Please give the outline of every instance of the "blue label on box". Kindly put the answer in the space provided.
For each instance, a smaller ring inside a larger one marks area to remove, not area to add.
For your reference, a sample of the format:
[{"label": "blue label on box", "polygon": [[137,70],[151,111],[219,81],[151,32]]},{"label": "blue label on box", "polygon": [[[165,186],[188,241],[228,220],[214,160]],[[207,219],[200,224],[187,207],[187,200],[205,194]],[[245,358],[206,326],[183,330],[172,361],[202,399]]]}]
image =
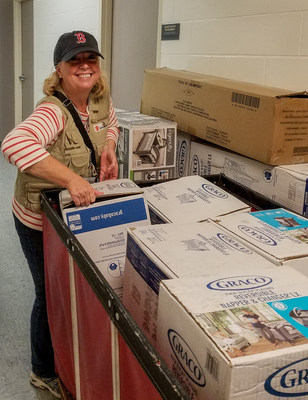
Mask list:
[{"label": "blue label on box", "polygon": [[87,232],[119,225],[128,224],[133,222],[147,220],[147,214],[143,198],[135,198],[123,201],[119,201],[109,204],[103,202],[95,207],[80,209],[77,208],[73,211],[67,213],[66,216],[67,223],[70,229],[76,234]]},{"label": "blue label on box", "polygon": [[276,209],[272,210],[259,211],[251,213],[254,217],[281,231],[292,230],[304,228],[308,228],[308,219],[287,211],[288,210],[282,209]]},{"label": "blue label on box", "polygon": [[156,294],[158,294],[160,281],[168,278],[143,251],[138,244],[134,241],[130,235],[128,235],[127,242],[127,246],[126,255],[132,265],[137,272]]},{"label": "blue label on box", "polygon": [[308,297],[301,297],[293,298],[281,301],[276,301],[268,303],[270,307],[274,309],[282,318],[288,322],[295,328],[304,336],[308,339]]}]

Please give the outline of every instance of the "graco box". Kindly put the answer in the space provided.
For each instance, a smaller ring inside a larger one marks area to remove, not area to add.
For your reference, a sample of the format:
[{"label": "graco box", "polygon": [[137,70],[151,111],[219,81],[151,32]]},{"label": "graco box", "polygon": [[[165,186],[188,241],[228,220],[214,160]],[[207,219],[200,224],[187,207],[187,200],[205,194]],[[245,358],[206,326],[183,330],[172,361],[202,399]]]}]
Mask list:
[{"label": "graco box", "polygon": [[177,225],[169,224],[155,225],[128,230],[128,234],[125,269],[123,288],[123,303],[152,343],[156,344],[157,324],[157,306],[160,282],[164,279],[211,274],[218,271],[229,271],[236,267],[239,273],[246,273],[258,270],[260,266],[272,268],[273,264],[238,241],[237,238],[218,226],[210,222]]},{"label": "graco box", "polygon": [[152,223],[180,223],[199,222],[216,216],[239,212],[246,212],[250,211],[250,207],[245,203],[208,180],[200,176],[188,176],[166,182],[160,183],[144,188],[144,194],[148,204]]},{"label": "graco box", "polygon": [[145,182],[155,180],[164,180],[174,178],[176,174],[176,150],[177,130],[176,123],[136,112],[118,112],[117,117],[119,124],[119,138],[117,146],[117,155],[119,166],[119,178],[128,178],[136,182]]},{"label": "graco box", "polygon": [[308,219],[297,214],[288,211],[284,209],[274,209],[254,212],[243,215],[238,215],[235,219],[231,215],[217,219],[218,224],[226,229],[231,233],[236,235],[255,251],[267,258],[272,262],[278,265],[285,264],[292,265],[308,276]]},{"label": "graco box", "polygon": [[203,176],[222,173],[229,178],[291,210],[304,216],[308,216],[308,163],[299,164],[275,166],[268,165],[225,149],[203,141],[196,142],[196,140],[191,142],[190,161],[188,171],[188,175],[203,175]]},{"label": "graco box", "polygon": [[191,145],[189,169],[189,175],[211,175],[220,173],[254,191],[261,193],[265,196],[272,199],[274,190],[275,174],[276,167],[265,164],[214,145],[204,141],[192,141]]},{"label": "graco box", "polygon": [[307,373],[308,351],[308,278],[288,267],[282,268],[278,267],[264,270],[261,265],[258,269],[240,274],[231,268],[227,271],[210,276],[184,278],[162,281],[159,295],[157,350],[192,399],[199,400],[269,400],[289,398],[306,398],[308,391]]}]

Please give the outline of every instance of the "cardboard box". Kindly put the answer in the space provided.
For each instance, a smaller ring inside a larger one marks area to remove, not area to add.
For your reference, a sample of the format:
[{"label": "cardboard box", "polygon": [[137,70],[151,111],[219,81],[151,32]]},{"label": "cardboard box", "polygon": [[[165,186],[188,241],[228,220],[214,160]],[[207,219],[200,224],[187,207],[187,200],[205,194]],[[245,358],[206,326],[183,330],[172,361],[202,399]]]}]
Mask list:
[{"label": "cardboard box", "polygon": [[203,175],[222,174],[252,190],[255,191],[285,207],[304,216],[308,216],[308,163],[278,166],[271,166],[227,150],[204,141],[192,141],[191,145],[188,175]]},{"label": "cardboard box", "polygon": [[254,212],[243,215],[221,217],[217,219],[217,223],[242,240],[255,251],[259,253],[277,265],[282,264],[287,264],[293,266],[308,275],[308,219],[283,209],[267,210]]},{"label": "cardboard box", "polygon": [[176,123],[150,116],[141,114],[137,112],[118,112],[117,117],[119,124],[119,137],[116,151],[119,165],[119,178],[129,178],[136,182],[144,182],[154,180],[163,180],[170,179],[175,177],[176,153],[176,144],[177,130]]},{"label": "cardboard box", "polygon": [[157,184],[144,188],[144,195],[148,203],[152,223],[179,223],[200,222],[212,217],[236,212],[246,212],[250,211],[250,207],[245,203],[206,179],[200,176],[189,176]]},{"label": "cardboard box", "polygon": [[303,164],[289,165],[280,166],[275,168],[274,183],[274,187],[275,187],[273,199],[284,207],[286,207],[293,211],[306,217],[308,217],[308,162]]},{"label": "cardboard box", "polygon": [[272,165],[301,163],[308,162],[308,97],[306,92],[296,93],[283,89],[278,89],[184,71],[179,71],[166,68],[160,68],[145,71],[144,76],[141,106],[141,113],[162,117],[177,122],[178,128],[193,135],[264,163]]},{"label": "cardboard box", "polygon": [[191,140],[192,136],[189,134],[180,130],[177,130],[177,135],[176,158],[176,177],[178,178],[186,176],[191,175],[189,172],[189,166],[190,154]]},{"label": "cardboard box", "polygon": [[256,270],[251,270],[251,273],[238,275],[231,270],[227,272],[205,277],[194,277],[162,281],[160,290],[158,316],[158,334],[157,349],[190,397],[195,400],[269,400],[287,398],[304,398],[307,394],[307,378],[308,338],[307,318],[308,314],[308,278],[289,268],[273,268],[265,271],[261,266]]},{"label": "cardboard box", "polygon": [[91,184],[97,190],[103,192],[102,196],[98,198],[96,202],[86,207],[76,207],[71,204],[71,198],[67,190],[62,191],[59,195],[62,214],[64,221],[75,235],[117,295],[121,298],[122,292],[126,249],[127,227],[146,225],[150,224],[148,208],[141,189],[133,182],[127,179],[106,181]]},{"label": "cardboard box", "polygon": [[229,271],[236,267],[240,274],[258,270],[262,266],[272,268],[273,264],[238,241],[237,238],[218,226],[210,222],[203,223],[185,224],[180,226],[176,224],[168,224],[156,225],[128,230],[127,247],[123,291],[123,303],[137,323],[147,336],[154,346],[156,342],[157,326],[157,310],[159,286],[162,279],[170,279],[178,277],[193,276],[211,274],[218,271]]},{"label": "cardboard box", "polygon": [[202,176],[217,174],[221,173],[233,180],[257,192],[261,193],[267,197],[272,198],[273,194],[274,176],[276,167],[268,165],[225,149],[206,142],[196,141],[192,141],[191,145],[189,171],[189,175],[204,175]]}]

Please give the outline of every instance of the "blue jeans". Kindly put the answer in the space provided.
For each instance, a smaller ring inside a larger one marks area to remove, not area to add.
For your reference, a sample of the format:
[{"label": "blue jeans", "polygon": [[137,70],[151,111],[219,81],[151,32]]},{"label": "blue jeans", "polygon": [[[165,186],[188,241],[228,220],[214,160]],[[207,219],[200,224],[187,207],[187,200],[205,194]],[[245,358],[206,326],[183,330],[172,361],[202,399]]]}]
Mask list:
[{"label": "blue jeans", "polygon": [[41,231],[34,230],[24,225],[14,216],[15,226],[20,240],[21,246],[30,268],[35,288],[35,299],[31,315],[30,335],[31,339],[31,355],[32,369],[35,374],[40,377],[55,377],[55,373],[54,354],[51,339],[47,315],[45,291],[44,257],[43,252],[43,235]]}]

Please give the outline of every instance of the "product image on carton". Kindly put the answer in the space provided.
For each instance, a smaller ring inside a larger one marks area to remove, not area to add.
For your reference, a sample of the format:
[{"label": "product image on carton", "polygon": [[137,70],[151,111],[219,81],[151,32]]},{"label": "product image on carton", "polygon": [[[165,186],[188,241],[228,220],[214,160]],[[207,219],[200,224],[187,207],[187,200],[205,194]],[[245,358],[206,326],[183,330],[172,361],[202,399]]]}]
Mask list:
[{"label": "product image on carton", "polygon": [[203,175],[223,174],[234,181],[239,183],[244,186],[264,195],[269,198],[274,197],[273,188],[274,181],[275,167],[251,159],[206,142],[196,141],[191,141],[191,149],[189,171],[190,175]]},{"label": "product image on carton", "polygon": [[79,241],[117,295],[122,297],[123,277],[125,263],[127,232],[127,228],[134,226],[146,225],[150,224],[148,208],[141,189],[133,182],[127,179],[106,181],[91,184],[95,189],[103,194],[97,197],[96,202],[86,207],[76,207],[71,204],[72,200],[67,190],[59,193],[61,211],[64,221]]},{"label": "product image on carton", "polygon": [[134,164],[138,165],[143,164],[152,164],[155,166],[164,164],[165,160],[164,154],[161,150],[167,146],[167,138],[163,137],[161,132],[157,128],[156,130],[147,132],[142,132],[141,138],[135,137],[135,141],[138,141],[138,145],[133,147],[135,148],[134,153],[139,157],[140,161],[138,159]]},{"label": "product image on carton", "polygon": [[306,396],[308,388],[307,380],[300,378],[307,368],[308,352],[308,328],[305,323],[307,304],[307,277],[288,267],[282,268],[276,267],[265,270],[261,267],[257,270],[252,270],[247,274],[238,274],[231,268],[224,274],[215,274],[211,276],[182,278],[162,281],[159,295],[157,346],[158,351],[182,384],[190,397],[199,400],[204,399],[227,400],[268,400]]}]

